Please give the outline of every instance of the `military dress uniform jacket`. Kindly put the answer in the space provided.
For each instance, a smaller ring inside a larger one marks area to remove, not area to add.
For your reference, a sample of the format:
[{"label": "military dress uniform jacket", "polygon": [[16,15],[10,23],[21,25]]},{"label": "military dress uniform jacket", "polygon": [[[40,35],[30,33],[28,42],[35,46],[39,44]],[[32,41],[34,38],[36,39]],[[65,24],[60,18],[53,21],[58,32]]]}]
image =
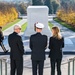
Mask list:
[{"label": "military dress uniform jacket", "polygon": [[30,47],[32,51],[31,54],[31,59],[34,60],[45,60],[45,50],[47,46],[47,36],[45,35],[40,34],[42,33],[37,33],[33,35],[31,35],[30,40]]},{"label": "military dress uniform jacket", "polygon": [[15,32],[14,32],[8,36],[8,41],[10,48],[10,58],[13,59],[18,59],[16,60],[22,59],[23,53],[24,55],[24,50],[23,43],[21,37],[22,36],[20,36]]}]

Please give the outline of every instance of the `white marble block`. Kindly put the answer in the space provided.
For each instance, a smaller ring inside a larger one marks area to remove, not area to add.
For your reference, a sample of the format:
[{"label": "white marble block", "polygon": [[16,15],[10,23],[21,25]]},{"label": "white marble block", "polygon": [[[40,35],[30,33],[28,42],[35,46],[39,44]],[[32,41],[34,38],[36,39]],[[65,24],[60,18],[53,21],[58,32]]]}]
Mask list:
[{"label": "white marble block", "polygon": [[28,25],[26,31],[24,32],[24,36],[29,36],[35,33],[34,28],[34,23],[38,22],[43,23],[45,27],[44,28],[42,32],[42,34],[44,34],[48,36],[50,36],[51,35],[50,30],[48,26],[48,12],[49,10],[47,6],[29,6],[27,9],[27,19]]}]

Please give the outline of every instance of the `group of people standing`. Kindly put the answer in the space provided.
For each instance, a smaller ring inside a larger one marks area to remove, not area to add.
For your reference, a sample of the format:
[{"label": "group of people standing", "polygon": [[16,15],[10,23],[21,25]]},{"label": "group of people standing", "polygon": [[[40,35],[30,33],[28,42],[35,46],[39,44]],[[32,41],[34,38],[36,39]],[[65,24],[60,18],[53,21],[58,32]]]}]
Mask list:
[{"label": "group of people standing", "polygon": [[[39,75],[43,75],[44,62],[46,58],[45,55],[45,51],[47,47],[50,49],[49,56],[51,64],[51,75],[55,75],[55,66],[57,63],[57,75],[61,75],[61,63],[63,54],[62,53],[62,49],[64,46],[64,39],[61,35],[60,33],[60,29],[57,27],[56,26],[52,28],[52,35],[49,40],[49,48],[47,45],[48,39],[46,35],[42,35],[41,33],[43,28],[44,28],[44,25],[41,23],[35,23],[34,25],[34,29],[36,32],[37,33],[30,36],[30,40],[29,44],[31,45],[29,45],[31,50],[31,54],[32,66],[32,75],[37,75],[37,71]],[[21,27],[19,25],[15,25],[14,28],[14,32],[8,36],[8,41],[10,48],[10,56],[11,66],[10,64],[11,68],[11,72],[10,72],[11,74],[9,75],[15,75],[15,71],[17,74],[18,75],[22,75],[23,71],[23,60],[24,48],[22,40],[20,35],[19,34],[21,30]]]},{"label": "group of people standing", "polygon": [[[41,33],[43,28],[44,28],[44,25],[40,23],[36,23],[34,27],[36,28],[34,28],[36,32],[36,34],[31,35],[30,38],[30,47],[32,51],[31,55],[32,63],[32,69],[33,75],[37,75],[37,71],[38,69],[38,73],[39,75],[43,75],[44,61],[46,59],[45,56],[45,51],[47,47],[47,42],[48,40],[46,35],[42,35]],[[63,54],[62,53],[62,49],[64,46],[64,39],[61,35],[60,33],[60,29],[57,27],[53,27],[52,30],[52,35],[49,40],[49,47],[48,47],[50,50],[49,55],[51,66],[51,75],[55,75],[55,66],[57,63],[57,75],[61,75],[61,63]]]}]

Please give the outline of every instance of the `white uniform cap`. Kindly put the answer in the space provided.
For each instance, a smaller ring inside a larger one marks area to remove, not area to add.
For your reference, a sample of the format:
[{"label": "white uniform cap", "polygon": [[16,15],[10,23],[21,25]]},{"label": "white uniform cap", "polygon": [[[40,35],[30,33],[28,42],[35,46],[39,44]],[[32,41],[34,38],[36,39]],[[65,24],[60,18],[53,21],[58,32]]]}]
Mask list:
[{"label": "white uniform cap", "polygon": [[44,25],[41,23],[37,23],[36,26],[38,28],[44,28]]},{"label": "white uniform cap", "polygon": [[14,26],[14,30],[15,29],[21,28],[21,26],[17,24],[17,25]]}]

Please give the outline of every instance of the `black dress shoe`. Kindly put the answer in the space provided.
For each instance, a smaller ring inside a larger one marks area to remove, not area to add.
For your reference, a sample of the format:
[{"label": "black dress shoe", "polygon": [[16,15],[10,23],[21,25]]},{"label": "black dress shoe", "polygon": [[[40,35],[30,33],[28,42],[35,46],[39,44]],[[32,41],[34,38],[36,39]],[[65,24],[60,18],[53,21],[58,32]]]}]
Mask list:
[{"label": "black dress shoe", "polygon": [[7,50],[3,53],[7,53],[9,51]]}]

